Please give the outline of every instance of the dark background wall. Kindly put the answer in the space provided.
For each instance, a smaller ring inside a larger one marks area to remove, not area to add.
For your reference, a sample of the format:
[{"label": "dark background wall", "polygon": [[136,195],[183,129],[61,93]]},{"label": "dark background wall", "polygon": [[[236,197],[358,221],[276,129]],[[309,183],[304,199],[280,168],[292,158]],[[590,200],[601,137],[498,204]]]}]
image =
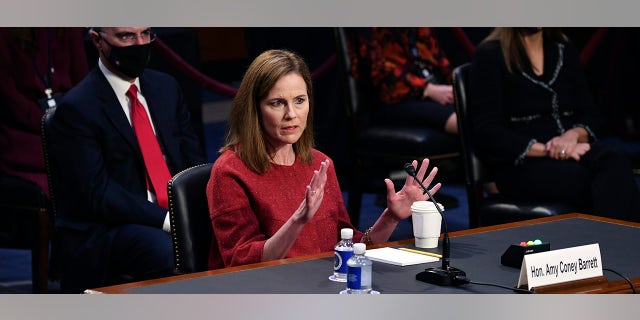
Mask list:
[{"label": "dark background wall", "polygon": [[[190,64],[200,70],[210,78],[237,87],[247,66],[255,56],[267,49],[282,48],[297,52],[306,60],[312,72],[332,57],[336,50],[333,28],[279,28],[275,27],[257,28],[160,28],[156,29],[161,39]],[[638,55],[640,57],[640,45],[636,40],[640,35],[640,28],[608,28],[605,35],[584,67],[592,93],[606,120],[611,135],[625,141],[637,142],[640,138],[640,110],[636,93],[640,87]],[[337,64],[314,79],[315,106],[315,128],[318,148],[333,157],[339,176],[349,178],[349,125],[345,116],[344,97],[340,84]],[[151,67],[173,74],[183,87],[189,108],[193,116],[196,129],[202,137],[202,118],[203,88],[195,81],[169,65],[157,54],[153,55]],[[452,28],[439,27],[434,30],[453,67],[468,62],[471,58],[454,34]],[[598,28],[564,28],[563,30],[581,51],[589,43]],[[487,27],[462,28],[473,45],[477,45],[492,29]],[[92,44],[88,43],[87,49],[90,65],[95,64],[97,56]],[[230,99],[221,95],[219,99]]]}]

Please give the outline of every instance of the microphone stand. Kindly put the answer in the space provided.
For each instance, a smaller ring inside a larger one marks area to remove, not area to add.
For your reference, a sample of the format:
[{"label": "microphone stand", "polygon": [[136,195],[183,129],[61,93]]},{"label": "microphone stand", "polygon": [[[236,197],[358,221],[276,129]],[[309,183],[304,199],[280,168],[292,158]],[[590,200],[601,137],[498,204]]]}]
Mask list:
[{"label": "microphone stand", "polygon": [[404,167],[405,171],[416,180],[423,190],[425,194],[427,194],[432,202],[434,202],[437,211],[441,215],[444,227],[443,243],[442,266],[441,268],[428,268],[416,275],[416,279],[423,282],[443,286],[456,286],[468,283],[469,281],[466,277],[466,273],[459,269],[450,266],[450,243],[446,219],[436,200],[435,199],[417,176],[415,169],[411,163],[406,163]]}]

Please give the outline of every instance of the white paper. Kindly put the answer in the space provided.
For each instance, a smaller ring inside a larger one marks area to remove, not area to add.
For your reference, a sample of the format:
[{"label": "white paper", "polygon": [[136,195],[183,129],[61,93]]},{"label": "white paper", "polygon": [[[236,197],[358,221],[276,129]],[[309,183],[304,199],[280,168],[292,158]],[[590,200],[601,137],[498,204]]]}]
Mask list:
[{"label": "white paper", "polygon": [[403,266],[419,264],[439,261],[438,258],[421,254],[415,253],[410,252],[388,247],[383,248],[366,250],[365,256],[374,261],[382,262],[395,265]]}]

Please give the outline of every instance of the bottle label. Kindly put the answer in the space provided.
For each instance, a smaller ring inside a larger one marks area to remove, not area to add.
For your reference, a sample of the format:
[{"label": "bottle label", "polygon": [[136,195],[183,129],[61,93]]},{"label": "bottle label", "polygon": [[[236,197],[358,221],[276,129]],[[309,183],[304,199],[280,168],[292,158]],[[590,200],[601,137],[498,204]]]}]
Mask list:
[{"label": "bottle label", "polygon": [[340,273],[347,273],[347,264],[346,262],[353,256],[353,252],[352,250],[346,251],[341,251],[335,250],[334,253],[334,271]]},{"label": "bottle label", "polygon": [[348,267],[347,280],[347,287],[348,289],[357,290],[361,289],[362,285],[361,280],[361,276],[362,268],[360,267]]}]

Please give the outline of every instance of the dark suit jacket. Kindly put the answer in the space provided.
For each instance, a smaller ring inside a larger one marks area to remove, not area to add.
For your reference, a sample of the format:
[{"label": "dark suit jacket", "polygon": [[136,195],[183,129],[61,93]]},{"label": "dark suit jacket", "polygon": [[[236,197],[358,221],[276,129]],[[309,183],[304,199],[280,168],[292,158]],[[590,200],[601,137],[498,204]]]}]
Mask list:
[{"label": "dark suit jacket", "polygon": [[[63,250],[72,255],[76,251],[97,246],[108,255],[109,240],[102,239],[101,235],[112,227],[127,224],[138,224],[161,228],[168,210],[147,201],[144,161],[133,130],[124,113],[113,90],[97,66],[75,87],[67,93],[57,109],[50,126],[51,148],[50,160],[55,172],[54,181],[54,194],[56,206],[56,226],[61,230],[74,235],[72,240],[63,241]],[[179,85],[171,76],[147,69],[140,76],[140,89],[148,103],[151,118],[155,126],[157,136],[172,176],[185,168],[206,162],[199,141],[191,126],[189,114],[185,106]]]}]

